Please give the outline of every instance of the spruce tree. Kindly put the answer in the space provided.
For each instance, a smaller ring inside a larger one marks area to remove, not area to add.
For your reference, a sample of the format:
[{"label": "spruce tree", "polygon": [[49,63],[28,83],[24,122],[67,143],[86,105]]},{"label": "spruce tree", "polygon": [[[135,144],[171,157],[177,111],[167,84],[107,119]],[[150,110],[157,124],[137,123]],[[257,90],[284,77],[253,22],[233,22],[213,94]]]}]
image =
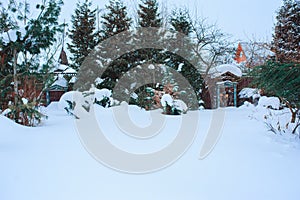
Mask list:
[{"label": "spruce tree", "polygon": [[273,36],[273,49],[276,55],[276,58],[281,62],[300,62],[300,6],[300,2],[296,0],[284,0],[283,5],[278,12],[276,17],[277,21],[275,28],[275,32]]},{"label": "spruce tree", "polygon": [[121,0],[110,0],[108,5],[106,5],[106,10],[107,8],[108,12],[102,16],[102,33],[101,35],[103,40],[115,35],[124,31],[129,30],[130,27],[132,23],[132,19],[128,16],[127,9],[127,8],[123,3]]},{"label": "spruce tree", "polygon": [[192,31],[192,24],[188,11],[185,9],[176,9],[178,10],[173,10],[172,13],[170,21],[170,23],[172,27],[171,29],[177,31],[186,35],[189,35]]},{"label": "spruce tree", "polygon": [[[147,28],[147,27],[160,28],[162,27],[162,19],[160,18],[160,14],[158,8],[158,4],[156,0],[141,0],[141,3],[137,6],[139,7],[138,12],[138,23],[140,27]],[[149,49],[142,49],[136,52],[135,56],[137,60],[144,61],[146,61],[150,63],[161,63],[161,59],[163,55],[159,55],[161,51],[162,50],[151,48],[147,48]],[[159,39],[163,39],[163,32],[158,32],[157,30],[157,36],[152,35],[144,35],[145,38],[150,37],[156,37],[158,36]],[[150,31],[151,34],[154,31]]]},{"label": "spruce tree", "polygon": [[[99,88],[107,88],[113,90],[117,81],[122,75],[122,74],[128,70],[128,66],[129,64],[127,60],[120,58],[116,60],[111,61],[110,53],[118,49],[121,42],[118,40],[114,40],[112,37],[118,34],[129,30],[132,23],[132,21],[127,12],[127,8],[121,0],[110,0],[108,5],[106,7],[107,12],[100,17],[102,18],[101,23],[100,40],[105,41],[103,40],[109,41],[109,45],[105,42],[100,43],[99,48],[102,49],[103,54],[107,53],[108,55],[100,59],[107,61],[109,65],[106,69],[101,78],[105,80],[100,84],[96,86]],[[123,39],[126,41],[126,38]]]},{"label": "spruce tree", "polygon": [[138,17],[139,15],[139,25],[142,27],[161,27],[162,25],[162,20],[158,11],[158,4],[156,0],[142,0],[142,4],[139,4]]},{"label": "spruce tree", "polygon": [[71,65],[75,70],[79,70],[82,63],[86,57],[95,46],[96,44],[95,22],[96,20],[96,10],[91,10],[92,3],[88,0],[86,0],[82,3],[78,2],[74,13],[71,20],[72,24],[72,28],[69,32],[69,36],[72,42],[68,44],[68,48],[72,54],[71,59],[72,63]]}]

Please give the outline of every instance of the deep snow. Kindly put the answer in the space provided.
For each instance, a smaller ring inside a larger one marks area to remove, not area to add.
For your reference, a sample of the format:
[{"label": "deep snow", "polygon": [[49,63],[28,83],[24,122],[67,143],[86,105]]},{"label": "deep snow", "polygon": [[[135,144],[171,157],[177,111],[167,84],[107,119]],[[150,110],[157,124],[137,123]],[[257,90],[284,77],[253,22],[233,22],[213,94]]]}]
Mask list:
[{"label": "deep snow", "polygon": [[[198,134],[190,149],[174,164],[162,170],[152,173],[137,175],[122,173],[111,169],[94,160],[82,145],[77,134],[73,117],[66,114],[57,104],[53,103],[46,110],[49,119],[39,127],[31,128],[23,127],[0,115],[0,178],[0,200],[80,200],[84,199],[123,200],[192,200],[247,199],[266,200],[299,199],[299,188],[298,183],[300,179],[299,167],[300,161],[300,147],[298,139],[292,137],[279,136],[267,131],[263,123],[253,119],[253,107],[233,108],[226,108],[225,119],[222,135],[214,149],[205,159],[200,160],[199,155],[203,140],[211,122],[213,110],[199,110],[200,117]],[[102,125],[107,137],[116,145],[129,151],[151,151],[161,147],[170,141],[178,128],[180,117],[167,117],[168,123],[162,135],[146,140],[136,140],[119,132],[117,127],[113,122],[110,109],[104,109],[97,107],[97,119]],[[150,113],[130,105],[129,116],[134,122],[146,127],[151,121]],[[192,114],[191,110],[187,115]],[[162,112],[158,110],[153,112]]]}]

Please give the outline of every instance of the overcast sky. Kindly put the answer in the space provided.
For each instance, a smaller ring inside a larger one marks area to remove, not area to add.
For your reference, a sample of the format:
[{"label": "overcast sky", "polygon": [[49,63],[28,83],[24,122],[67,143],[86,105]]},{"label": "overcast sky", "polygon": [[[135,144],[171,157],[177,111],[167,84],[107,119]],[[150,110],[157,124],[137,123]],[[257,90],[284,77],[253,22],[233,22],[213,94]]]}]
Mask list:
[{"label": "overcast sky", "polygon": [[[194,15],[197,11],[197,15],[207,18],[212,23],[216,23],[224,32],[232,35],[235,40],[246,40],[254,38],[258,40],[271,40],[275,21],[276,12],[282,4],[282,0],[189,0],[191,1],[183,0],[170,0],[164,1],[160,0],[159,2],[161,6],[167,7],[169,11],[176,7],[187,7]],[[65,0],[65,4],[62,10],[63,14],[62,18],[70,19],[70,17],[76,6],[76,1],[72,0],[68,1]],[[134,6],[140,0],[124,0],[131,11],[135,9]],[[98,5],[101,8],[110,1],[108,0],[93,0],[94,6]]]},{"label": "overcast sky", "polygon": [[[222,31],[231,35],[232,35],[234,40],[238,40],[245,41],[251,39],[262,40],[266,40],[270,41],[272,38],[273,29],[275,21],[276,12],[282,4],[282,0],[189,0],[191,1],[183,0],[166,0],[168,1],[159,0],[160,6],[164,6],[170,11],[176,7],[187,7],[194,16],[196,12],[197,15],[208,19],[210,23],[216,23]],[[68,23],[76,7],[76,3],[79,0],[64,0],[64,4],[62,11],[61,22],[64,18]],[[123,0],[128,7],[131,14],[135,9],[136,5],[140,0]],[[104,8],[104,4],[108,4],[109,0],[93,0],[94,7],[99,6],[99,8]],[[26,0],[32,5],[34,5],[43,0]]]}]

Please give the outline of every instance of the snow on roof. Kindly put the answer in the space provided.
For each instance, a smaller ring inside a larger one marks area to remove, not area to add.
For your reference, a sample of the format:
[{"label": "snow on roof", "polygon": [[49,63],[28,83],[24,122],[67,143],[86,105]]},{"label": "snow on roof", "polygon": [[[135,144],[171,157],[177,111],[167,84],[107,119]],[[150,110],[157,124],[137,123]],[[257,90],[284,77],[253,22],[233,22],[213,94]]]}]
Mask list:
[{"label": "snow on roof", "polygon": [[67,65],[59,64],[58,64],[56,68],[56,70],[64,71],[69,67]]},{"label": "snow on roof", "polygon": [[57,85],[55,86],[67,87],[68,85],[68,83],[66,79],[62,76],[58,76],[57,80],[50,86],[54,86]]},{"label": "snow on roof", "polygon": [[71,78],[69,82],[70,83],[74,83],[78,80],[77,79],[75,76]]},{"label": "snow on roof", "polygon": [[240,68],[239,69],[236,65],[230,64],[224,64],[217,66],[211,69],[210,68],[209,74],[213,77],[218,77],[228,72],[229,72],[235,75],[236,76],[240,77],[242,76],[242,72]]},{"label": "snow on roof", "polygon": [[72,74],[77,73],[76,70],[70,67],[69,67],[63,71],[65,72],[63,73],[68,73]]},{"label": "snow on roof", "polygon": [[78,72],[74,69],[66,65],[62,64],[59,64],[55,67],[57,68],[53,71],[56,73],[60,73],[73,74],[77,73]]}]

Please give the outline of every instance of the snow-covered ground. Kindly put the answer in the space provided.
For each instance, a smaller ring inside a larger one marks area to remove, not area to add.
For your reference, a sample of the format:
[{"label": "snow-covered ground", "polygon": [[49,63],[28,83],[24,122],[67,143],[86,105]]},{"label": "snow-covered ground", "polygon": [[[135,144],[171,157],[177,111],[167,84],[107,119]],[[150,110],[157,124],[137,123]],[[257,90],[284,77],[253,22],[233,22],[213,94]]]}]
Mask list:
[{"label": "snow-covered ground", "polygon": [[[81,143],[78,135],[73,117],[66,114],[64,110],[58,108],[57,104],[51,104],[47,109],[48,120],[40,127],[30,128],[20,126],[0,115],[0,200],[7,200],[97,200],[142,200],[214,200],[227,199],[234,200],[247,199],[266,200],[299,199],[300,161],[300,141],[293,136],[287,137],[267,132],[265,125],[253,118],[253,107],[225,108],[225,119],[221,137],[212,152],[203,160],[198,159],[203,141],[211,123],[214,110],[199,110],[199,129],[194,142],[188,151],[174,164],[157,172],[137,175],[119,172],[111,169],[97,162],[85,149]],[[156,136],[149,141],[145,140],[137,140],[121,133],[113,122],[110,109],[103,109],[97,108],[97,118],[110,141],[121,148],[126,148],[130,151],[147,151],[159,148],[172,139],[172,135],[178,129],[177,125],[180,121],[180,116],[168,116],[167,120],[172,125],[167,124],[162,136]],[[152,121],[149,113],[130,105],[129,116],[134,122],[146,127]],[[186,115],[192,115],[191,111]]]}]

